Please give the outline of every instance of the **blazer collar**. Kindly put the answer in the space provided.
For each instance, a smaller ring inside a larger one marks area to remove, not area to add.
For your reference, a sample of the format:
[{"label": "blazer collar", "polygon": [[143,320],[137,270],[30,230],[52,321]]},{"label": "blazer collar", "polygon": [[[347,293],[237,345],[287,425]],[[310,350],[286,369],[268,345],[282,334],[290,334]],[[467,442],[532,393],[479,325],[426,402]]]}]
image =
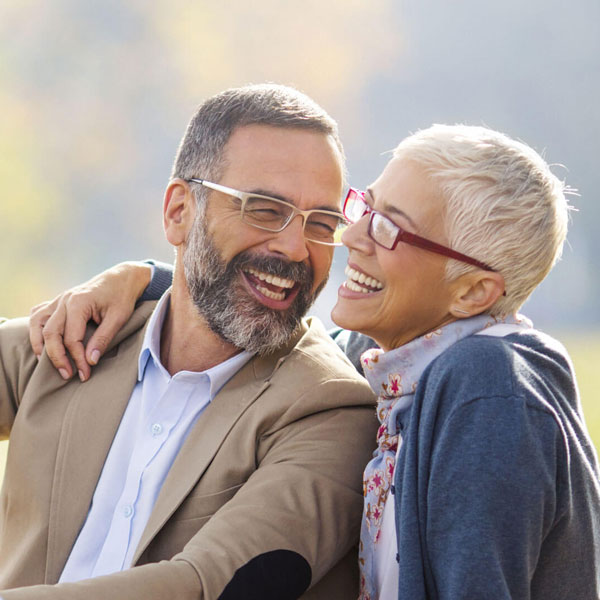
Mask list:
[{"label": "blazer collar", "polygon": [[[88,514],[89,506],[113,440],[137,380],[138,360],[148,319],[157,302],[144,302],[110,344],[103,358],[94,370],[93,376],[83,384],[73,380],[65,385],[74,387],[74,391],[63,421],[57,456],[50,511],[46,576],[46,583],[57,583],[71,550]],[[270,385],[270,379],[308,330],[304,322],[285,346],[266,356],[253,358],[230,379],[212,401],[187,437],[166,478],[133,559],[134,564],[152,539],[189,493],[204,472],[230,430],[247,409]]]},{"label": "blazer collar", "polygon": [[134,565],[148,545],[187,496],[202,476],[228,434],[237,421],[261,394],[270,387],[270,379],[306,332],[308,327],[303,323],[287,344],[269,355],[253,358],[230,379],[207,407],[186,439],[169,472],[162,487],[133,559]]},{"label": "blazer collar", "polygon": [[142,342],[146,323],[155,303],[144,303],[135,313],[109,346],[103,358],[95,368],[92,377],[83,384],[75,380],[65,383],[63,390],[66,395],[72,389],[71,398],[63,420],[57,455],[50,510],[46,575],[46,583],[55,583],[59,578],[77,536],[86,519],[91,501],[106,458],[137,379],[137,360]]}]

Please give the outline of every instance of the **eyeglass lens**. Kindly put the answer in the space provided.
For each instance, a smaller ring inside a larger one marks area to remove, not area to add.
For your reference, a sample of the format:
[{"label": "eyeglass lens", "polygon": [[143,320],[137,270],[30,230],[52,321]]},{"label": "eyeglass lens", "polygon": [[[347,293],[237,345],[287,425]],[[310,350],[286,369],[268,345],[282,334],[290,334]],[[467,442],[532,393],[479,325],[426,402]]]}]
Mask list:
[{"label": "eyeglass lens", "polygon": [[[281,231],[293,217],[295,212],[293,207],[285,203],[261,197],[249,196],[246,200],[241,219],[248,224],[271,231]],[[337,242],[336,232],[343,227],[343,220],[338,216],[319,211],[315,211],[307,215],[304,225],[304,233],[306,238],[313,241],[328,243]]]},{"label": "eyeglass lens", "polygon": [[[369,227],[368,231],[373,240],[385,248],[391,249],[396,239],[399,229],[395,224],[383,215],[374,211],[370,216]],[[349,194],[345,204],[344,213],[347,219],[354,223],[362,218],[369,208],[368,204],[364,200],[362,194],[353,190]]]},{"label": "eyeglass lens", "polygon": [[379,244],[384,247],[390,249],[392,248],[398,234],[399,228],[384,216],[378,213],[373,213],[369,223],[371,237]]},{"label": "eyeglass lens", "polygon": [[368,206],[364,200],[362,194],[359,192],[351,189],[347,197],[344,208],[344,214],[349,221],[353,223],[357,222],[365,213],[368,208]]}]

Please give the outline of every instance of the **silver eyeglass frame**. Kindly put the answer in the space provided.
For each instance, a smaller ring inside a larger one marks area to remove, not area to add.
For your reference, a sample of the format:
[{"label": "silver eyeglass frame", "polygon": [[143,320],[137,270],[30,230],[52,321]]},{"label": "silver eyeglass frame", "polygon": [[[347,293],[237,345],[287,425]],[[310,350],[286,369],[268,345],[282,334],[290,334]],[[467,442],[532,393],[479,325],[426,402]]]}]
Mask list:
[{"label": "silver eyeglass frame", "polygon": [[[195,183],[236,198],[241,201],[240,219],[246,224],[258,229],[275,233],[279,233],[287,227],[297,215],[301,215],[303,232],[306,240],[315,243],[328,246],[341,246],[343,242],[339,241],[327,242],[306,237],[306,231],[305,226],[310,215],[316,213],[331,216],[338,218],[341,224],[346,225],[349,223],[342,211],[338,212],[321,209],[302,210],[290,203],[280,199],[256,193],[244,192],[219,184],[204,179],[194,178],[189,178],[185,180],[189,183]],[[284,206],[292,210],[290,215],[281,227],[274,229],[244,220],[245,208],[246,203],[249,198],[261,198]],[[341,236],[341,229],[335,231],[334,237]]]}]

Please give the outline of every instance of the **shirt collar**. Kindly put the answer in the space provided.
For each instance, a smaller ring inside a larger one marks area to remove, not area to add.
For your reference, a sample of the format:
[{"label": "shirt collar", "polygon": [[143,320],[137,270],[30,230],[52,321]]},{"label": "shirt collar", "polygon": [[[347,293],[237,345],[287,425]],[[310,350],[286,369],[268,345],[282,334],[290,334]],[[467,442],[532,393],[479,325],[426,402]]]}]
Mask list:
[{"label": "shirt collar", "polygon": [[210,384],[210,399],[212,400],[229,379],[247,362],[252,358],[253,354],[243,351],[224,361],[202,372],[182,371],[171,376],[161,363],[160,356],[160,346],[162,326],[170,305],[170,296],[171,292],[169,288],[159,300],[149,320],[145,333],[138,360],[138,381],[142,381],[149,360],[153,361],[155,367],[168,379],[176,379],[183,382],[195,383],[208,377]]}]

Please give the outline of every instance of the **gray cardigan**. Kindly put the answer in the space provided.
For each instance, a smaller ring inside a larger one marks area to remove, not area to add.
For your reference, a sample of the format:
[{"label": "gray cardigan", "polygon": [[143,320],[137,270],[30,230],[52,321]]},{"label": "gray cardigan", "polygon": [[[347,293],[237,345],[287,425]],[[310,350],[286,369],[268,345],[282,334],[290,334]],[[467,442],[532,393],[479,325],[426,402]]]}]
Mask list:
[{"label": "gray cardigan", "polygon": [[459,341],[430,364],[419,381],[413,405],[399,418],[404,437],[396,468],[394,485],[399,571],[399,600],[442,599],[597,600],[600,596],[600,477],[596,452],[586,430],[571,365],[563,347],[550,337],[538,333],[509,335],[503,338],[475,335]]}]

